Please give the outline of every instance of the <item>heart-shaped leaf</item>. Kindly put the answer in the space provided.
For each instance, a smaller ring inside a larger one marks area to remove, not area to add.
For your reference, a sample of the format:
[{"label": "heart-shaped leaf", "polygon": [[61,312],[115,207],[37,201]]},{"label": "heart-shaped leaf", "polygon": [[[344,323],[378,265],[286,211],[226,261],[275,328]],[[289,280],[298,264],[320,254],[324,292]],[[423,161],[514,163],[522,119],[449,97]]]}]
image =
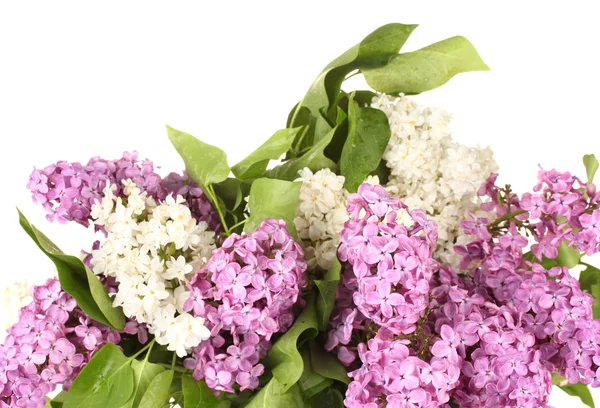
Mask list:
[{"label": "heart-shaped leaf", "polygon": [[142,361],[134,360],[133,359],[131,364],[134,372],[134,392],[128,403],[123,406],[123,408],[139,408],[140,402],[154,379],[165,370],[163,367],[157,364],[149,363],[146,359]]},{"label": "heart-shaped leaf", "polygon": [[255,178],[263,175],[268,165],[270,160],[276,160],[289,150],[297,134],[303,128],[299,127],[294,129],[287,128],[278,131],[257,149],[244,159],[237,164],[233,166],[231,170],[238,179],[243,180]]},{"label": "heart-shaped leaf", "polygon": [[278,382],[276,378],[272,378],[252,399],[244,408],[273,408],[277,407],[286,408],[306,408],[298,385],[293,385],[292,387],[286,388]]},{"label": "heart-shaped leaf", "polygon": [[173,378],[174,372],[170,370],[165,370],[152,379],[145,392],[141,400],[138,408],[162,408],[168,400],[170,393],[170,388]]},{"label": "heart-shaped leaf", "polygon": [[340,132],[344,132],[346,127],[338,126],[330,130],[328,133],[309,149],[306,153],[299,157],[287,161],[265,173],[266,177],[291,181],[296,180],[299,176],[299,171],[305,168],[309,168],[313,171],[317,171],[326,168],[333,170],[337,169],[336,163],[325,156],[324,151],[335,136]]},{"label": "heart-shaped leaf", "polygon": [[421,93],[441,86],[457,74],[467,72],[489,70],[488,66],[483,62],[473,45],[465,37],[455,36],[430,45],[419,50],[393,56],[385,65],[375,68],[361,69],[368,84],[377,91],[389,94],[397,94],[402,93],[412,95]]},{"label": "heart-shaped leaf", "polygon": [[134,390],[134,372],[131,366],[131,359],[124,356],[117,346],[113,344],[107,344],[96,353],[75,379],[64,401],[63,408],[97,408],[120,407],[132,397]]},{"label": "heart-shaped leaf", "polygon": [[189,375],[184,375],[182,378],[182,384],[185,408],[220,408],[220,399],[214,395],[213,391],[208,388],[204,381],[197,381]]},{"label": "heart-shaped leaf", "polygon": [[247,220],[244,226],[244,232],[249,233],[260,226],[265,219],[270,218],[286,221],[288,231],[293,235],[297,234],[295,228],[293,221],[295,215],[299,192],[302,183],[273,179],[261,178],[254,181],[251,187],[249,196],[248,207],[250,215]]},{"label": "heart-shaped leaf", "polygon": [[587,180],[588,183],[592,183],[594,178],[595,174],[599,167],[599,163],[597,159],[594,154],[583,155],[583,162],[586,170]]},{"label": "heart-shaped leaf", "polygon": [[384,112],[378,109],[367,107],[360,107],[351,94],[348,107],[348,117],[349,123],[348,136],[342,150],[340,161],[340,172],[345,178],[345,188],[351,192],[356,192],[359,186],[371,172],[377,169],[390,138],[391,133],[387,117]]},{"label": "heart-shaped leaf", "polygon": [[169,139],[184,161],[187,174],[197,183],[202,186],[206,186],[223,181],[229,176],[230,170],[225,152],[219,148],[201,141],[187,133],[166,126]]},{"label": "heart-shaped leaf", "polygon": [[329,108],[336,99],[346,75],[356,69],[362,69],[368,67],[377,67],[385,64],[392,56],[397,54],[417,25],[408,25],[393,23],[380,27],[367,36],[358,44],[348,50],[327,65],[311,86],[299,106],[303,106],[309,109],[313,116],[317,117],[321,108]]},{"label": "heart-shaped leaf", "polygon": [[346,384],[350,384],[350,378],[347,373],[346,369],[335,355],[326,351],[314,341],[310,339],[309,344],[311,363],[311,367],[315,372],[324,377],[339,381]]},{"label": "heart-shaped leaf", "polygon": [[291,387],[297,383],[301,376],[303,371],[303,360],[299,350],[303,341],[313,338],[318,334],[318,323],[314,303],[314,299],[308,299],[306,306],[300,315],[289,330],[280,337],[269,352],[265,360],[265,365],[270,368],[274,377],[283,388],[284,392],[288,391]]},{"label": "heart-shaped leaf", "polygon": [[319,331],[325,331],[329,322],[331,314],[335,305],[337,289],[340,283],[341,265],[336,256],[323,280],[314,280],[315,285],[317,286],[318,292],[316,303],[318,323],[319,323]]},{"label": "heart-shaped leaf", "polygon": [[123,329],[125,325],[125,318],[121,308],[114,308],[106,290],[98,279],[83,263],[79,258],[65,254],[45,235],[31,224],[22,213],[18,210],[20,225],[38,246],[50,259],[56,266],[62,289],[74,298],[78,305],[90,318],[119,330]]}]

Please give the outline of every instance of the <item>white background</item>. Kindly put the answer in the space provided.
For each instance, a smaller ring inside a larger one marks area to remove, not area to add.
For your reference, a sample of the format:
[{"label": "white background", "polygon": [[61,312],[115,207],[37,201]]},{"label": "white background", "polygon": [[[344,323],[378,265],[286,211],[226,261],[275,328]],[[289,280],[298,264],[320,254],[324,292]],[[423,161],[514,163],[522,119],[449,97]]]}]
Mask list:
[{"label": "white background", "polygon": [[[403,50],[413,50],[453,35],[464,35],[473,43],[493,71],[459,75],[441,88],[419,97],[420,101],[445,108],[454,114],[454,137],[465,144],[491,145],[501,168],[501,182],[511,182],[519,192],[534,185],[538,164],[582,174],[581,155],[591,152],[600,153],[600,135],[598,130],[600,82],[597,63],[600,28],[591,2],[565,3],[539,2],[424,3],[393,1],[317,1],[247,2],[1,2],[0,7],[0,146],[2,262],[0,273],[3,280],[27,276],[47,276],[53,268],[18,226],[15,205],[66,251],[73,253],[89,244],[87,233],[80,226],[47,224],[42,209],[32,204],[25,186],[31,170],[62,159],[85,161],[95,155],[116,159],[124,150],[135,150],[162,166],[161,172],[180,171],[182,164],[166,138],[165,123],[226,149],[232,165],[284,125],[287,115],[325,64],[379,26],[391,22],[420,23]],[[554,405],[576,407],[578,402],[557,391],[553,396]]]}]

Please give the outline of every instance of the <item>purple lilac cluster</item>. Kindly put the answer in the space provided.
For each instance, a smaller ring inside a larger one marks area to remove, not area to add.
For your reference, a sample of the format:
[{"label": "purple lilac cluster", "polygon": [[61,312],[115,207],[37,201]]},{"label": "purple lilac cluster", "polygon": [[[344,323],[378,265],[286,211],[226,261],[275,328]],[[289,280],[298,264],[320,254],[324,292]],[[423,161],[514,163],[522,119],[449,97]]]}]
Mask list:
[{"label": "purple lilac cluster", "polygon": [[[539,261],[544,257],[552,259],[557,257],[560,244],[564,241],[577,250],[591,255],[600,251],[600,194],[593,183],[586,184],[568,172],[561,173],[554,169],[547,171],[540,169],[538,173],[538,182],[533,188],[533,192],[523,194],[520,198],[510,190],[510,186],[500,188],[495,185],[497,174],[493,174],[480,189],[479,195],[489,197],[490,201],[482,205],[482,209],[495,211],[497,217],[506,217],[515,214],[510,219],[511,223],[522,230],[527,230],[536,242],[530,249]],[[466,225],[466,229],[483,231],[485,226],[478,228],[472,223]],[[474,255],[468,251],[462,251],[466,255]],[[504,197],[501,202],[498,197]],[[489,238],[488,234],[482,238]]]},{"label": "purple lilac cluster", "polygon": [[179,194],[186,198],[187,203],[198,221],[206,221],[213,231],[219,226],[218,217],[202,190],[185,175],[171,173],[163,179],[155,171],[153,163],[147,159],[140,161],[137,152],[125,152],[121,158],[116,160],[107,160],[97,157],[90,159],[86,165],[76,162],[59,161],[42,169],[34,169],[27,186],[32,193],[33,200],[45,208],[48,220],[61,222],[74,221],[87,227],[90,223],[90,216],[92,205],[103,197],[103,191],[107,183],[116,186],[115,195],[122,195],[122,181],[130,179],[143,191],[156,199],[163,200],[170,194]]},{"label": "purple lilac cluster", "polygon": [[[346,393],[345,406],[350,407],[437,407],[449,401],[449,392],[458,383],[461,359],[453,342],[453,333],[450,326],[443,326],[440,337],[431,332],[427,320],[430,307],[430,282],[439,265],[432,257],[437,239],[437,227],[419,210],[410,211],[403,203],[392,197],[380,186],[362,184],[356,194],[348,197],[348,211],[351,216],[341,233],[341,243],[338,253],[339,259],[345,264],[336,307],[331,320],[326,346],[328,350],[337,349],[338,356],[343,363],[355,369],[348,374],[353,380]],[[355,363],[356,349],[361,363]],[[400,218],[410,222],[401,223]]]},{"label": "purple lilac cluster", "polygon": [[[541,170],[534,191],[519,198],[509,188],[495,187],[495,174],[480,188],[480,195],[491,198],[482,208],[494,214],[494,221],[473,216],[462,223],[462,228],[476,239],[467,245],[455,247],[463,258],[461,268],[468,273],[460,276],[452,269],[438,266],[431,258],[436,227],[419,212],[409,210],[379,187],[365,185],[349,198],[348,212],[352,215],[342,233],[339,254],[344,270],[326,344],[327,349],[336,351],[340,360],[348,366],[353,380],[346,394],[345,405],[349,407],[450,407],[450,401],[462,407],[546,407],[552,385],[551,373],[559,373],[570,381],[600,386],[600,322],[592,319],[593,298],[582,290],[567,268],[548,261],[558,255],[559,247],[564,241],[577,250],[592,254],[599,251],[598,211],[600,196],[593,185],[587,185],[569,174]],[[399,211],[406,211],[412,219],[413,226],[405,227],[396,222]],[[529,234],[535,242],[527,253]]]},{"label": "purple lilac cluster", "polygon": [[271,347],[270,339],[273,334],[286,331],[295,319],[293,307],[299,300],[300,291],[306,284],[305,272],[307,267],[302,249],[287,231],[285,222],[267,218],[253,233],[245,235],[232,234],[223,242],[222,246],[214,251],[206,266],[196,274],[189,286],[191,295],[184,308],[205,319],[205,324],[211,331],[211,338],[194,348],[193,357],[185,360],[184,366],[192,371],[195,379],[204,379],[208,387],[216,391],[235,392],[233,387],[237,382],[241,391],[258,387],[258,378],[265,369],[259,362]]},{"label": "purple lilac cluster", "polygon": [[94,353],[107,343],[120,343],[120,334],[112,329],[89,319],[76,304],[73,298],[61,289],[58,279],[50,279],[44,285],[32,287],[33,302],[21,309],[19,322],[9,328],[4,344],[0,346],[0,408],[14,407],[43,408],[46,404],[45,395],[56,389],[57,385],[61,385],[64,389],[68,388],[81,369],[90,359]]},{"label": "purple lilac cluster", "polygon": [[[459,355],[463,365],[458,365],[459,382],[452,391],[451,396],[452,400],[461,407],[527,407],[536,408],[546,406],[551,389],[551,370],[544,362],[545,354],[536,344],[536,336],[529,328],[531,315],[525,315],[510,301],[500,302],[490,294],[490,287],[484,282],[489,281],[477,270],[474,279],[459,277],[454,271],[443,268],[436,277],[436,286],[432,293],[433,299],[431,303],[430,323],[435,333],[440,333],[446,347],[451,348]],[[430,351],[437,356],[444,354],[437,342]],[[493,277],[488,279],[494,286],[496,282]],[[538,275],[535,279],[540,280]]]},{"label": "purple lilac cluster", "polygon": [[[432,293],[434,310],[430,315],[436,327],[447,324],[453,328],[458,347],[471,347],[462,367],[463,380],[452,396],[461,407],[514,406],[537,407],[546,405],[551,387],[551,372],[558,372],[572,383],[580,382],[600,387],[600,321],[593,320],[592,309],[593,298],[590,294],[582,292],[578,280],[571,276],[568,269],[546,261],[556,257],[563,242],[591,255],[598,252],[600,234],[593,220],[597,218],[600,196],[592,184],[587,185],[568,173],[541,170],[533,193],[526,193],[519,197],[511,192],[509,186],[502,188],[495,186],[496,174],[492,175],[479,193],[490,198],[484,209],[495,212],[496,221],[476,217],[461,223],[466,232],[477,237],[469,245],[455,248],[463,257],[463,266],[471,265],[473,277],[459,279],[452,270],[440,274],[438,284]],[[527,234],[536,241],[531,247],[532,257],[525,250],[528,243]]]}]

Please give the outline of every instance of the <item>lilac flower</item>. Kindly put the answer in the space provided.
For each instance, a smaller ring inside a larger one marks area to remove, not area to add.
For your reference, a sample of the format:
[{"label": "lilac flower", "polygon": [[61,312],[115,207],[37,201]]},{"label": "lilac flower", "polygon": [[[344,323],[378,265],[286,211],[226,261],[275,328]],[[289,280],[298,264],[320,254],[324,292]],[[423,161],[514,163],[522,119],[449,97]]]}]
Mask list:
[{"label": "lilac flower", "polygon": [[230,290],[232,295],[238,299],[244,299],[246,296],[246,286],[250,284],[251,276],[246,273],[239,273],[240,267],[238,263],[231,263],[226,266],[217,276],[215,281],[219,290],[226,291]]},{"label": "lilac flower", "polygon": [[339,344],[347,344],[350,340],[352,334],[353,326],[358,310],[346,309],[342,311],[342,315],[338,324],[335,330],[329,332],[327,340],[325,347],[327,350],[331,350]]},{"label": "lilac flower", "polygon": [[443,357],[451,357],[455,351],[459,341],[453,329],[448,325],[444,325],[441,329],[441,340],[438,340],[433,346],[431,351],[434,356],[442,358]]},{"label": "lilac flower", "polygon": [[366,298],[366,302],[370,305],[377,305],[381,308],[381,312],[383,316],[387,318],[391,318],[393,314],[393,307],[404,303],[404,297],[397,293],[392,293],[386,292],[380,285],[376,291],[369,292]]},{"label": "lilac flower", "polygon": [[232,373],[218,366],[218,364],[211,364],[209,363],[205,369],[204,378],[206,383],[208,387],[216,391],[234,392],[231,386],[233,381]]},{"label": "lilac flower", "polygon": [[384,367],[384,373],[391,381],[388,387],[391,391],[396,392],[406,389],[407,390],[412,390],[419,387],[420,381],[416,375],[416,366],[414,361],[410,359],[407,359],[399,364],[394,364]]},{"label": "lilac flower", "polygon": [[27,187],[32,193],[33,201],[40,204],[44,204],[48,201],[47,196],[49,189],[48,182],[48,178],[46,174],[42,171],[36,169],[32,173],[28,182]]},{"label": "lilac flower", "polygon": [[242,342],[240,347],[232,345],[227,348],[227,352],[230,356],[224,360],[224,367],[228,370],[233,372],[237,370],[245,371],[246,372],[251,370],[253,365],[248,359],[254,356],[256,351],[254,347],[250,345],[244,347]]},{"label": "lilac flower", "polygon": [[91,351],[95,349],[98,343],[102,341],[102,334],[100,330],[96,327],[92,326],[86,326],[85,321],[80,325],[75,327],[75,334],[79,337],[83,339],[82,343],[86,349]]},{"label": "lilac flower", "polygon": [[133,335],[137,335],[138,340],[140,344],[145,344],[148,340],[148,334],[147,329],[145,324],[141,324],[134,320],[129,320],[126,324],[123,332],[129,334]]},{"label": "lilac flower", "polygon": [[238,373],[236,377],[236,381],[240,386],[240,391],[244,391],[246,389],[256,389],[259,384],[259,378],[264,372],[264,367],[261,363],[251,368],[250,372],[242,372]]},{"label": "lilac flower", "polygon": [[193,357],[185,361],[186,366],[193,370],[193,376],[198,380],[205,378],[208,387],[216,391],[234,392],[232,387],[235,382],[243,389],[254,389],[258,384],[257,378],[264,369],[258,362],[264,357],[271,345],[269,341],[273,334],[286,330],[292,325],[294,318],[293,306],[300,301],[300,289],[306,285],[306,265],[301,248],[286,230],[285,222],[269,219],[264,221],[258,229],[247,235],[232,234],[215,251],[204,268],[195,275],[189,286],[191,294],[184,306],[185,311],[193,311],[194,315],[205,318],[207,327],[211,330],[212,338],[201,343],[194,350]]},{"label": "lilac flower", "polygon": [[0,348],[0,406],[17,406],[41,408],[46,405],[45,395],[51,392],[60,384],[66,391],[74,379],[96,351],[109,341],[119,342],[119,334],[106,326],[91,321],[76,305],[73,299],[61,289],[57,279],[50,279],[43,285],[32,288],[33,302],[22,309],[20,313],[20,321],[11,327],[4,342]]},{"label": "lilac flower", "polygon": [[596,236],[600,238],[600,209],[595,209],[590,216],[590,214],[582,214],[579,218],[581,225],[584,229],[593,231]]},{"label": "lilac flower", "polygon": [[218,214],[213,210],[209,201],[201,190],[186,175],[170,174],[163,179],[155,173],[153,163],[147,160],[139,161],[137,152],[130,153],[125,152],[121,159],[108,161],[95,156],[85,165],[75,162],[71,163],[62,161],[42,169],[34,169],[27,185],[35,202],[43,205],[48,214],[47,218],[51,221],[56,220],[60,222],[74,221],[87,227],[90,221],[91,208],[95,201],[102,199],[102,191],[108,183],[117,187],[116,195],[122,195],[121,187],[124,180],[130,179],[141,189],[154,199],[163,200],[170,194],[182,194],[197,221],[207,221],[211,230],[216,231],[219,227]]}]

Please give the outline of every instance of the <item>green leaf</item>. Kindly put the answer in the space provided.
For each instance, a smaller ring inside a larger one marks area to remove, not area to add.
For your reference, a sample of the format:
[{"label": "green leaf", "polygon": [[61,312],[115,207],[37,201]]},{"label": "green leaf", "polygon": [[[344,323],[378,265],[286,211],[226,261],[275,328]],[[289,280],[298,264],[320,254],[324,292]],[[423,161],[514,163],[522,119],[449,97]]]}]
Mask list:
[{"label": "green leaf", "polygon": [[390,174],[390,169],[387,165],[385,160],[381,160],[377,168],[370,173],[369,175],[373,176],[377,176],[381,185],[385,185],[388,183]]},{"label": "green leaf", "polygon": [[248,190],[249,183],[233,178],[228,178],[222,182],[213,185],[216,195],[221,198],[227,209],[232,210],[237,209],[243,200],[244,189]]},{"label": "green leaf", "polygon": [[581,289],[591,294],[594,299],[594,302],[592,306],[593,315],[594,319],[600,319],[600,269],[597,268],[591,265],[587,265],[586,269],[581,272],[579,279]]},{"label": "green leaf", "polygon": [[338,126],[332,129],[306,152],[302,156],[287,161],[265,173],[266,177],[291,181],[296,180],[299,176],[299,171],[307,167],[313,171],[317,171],[326,168],[333,170],[337,168],[336,164],[323,153],[336,134],[343,132],[344,127]]},{"label": "green leaf", "polygon": [[173,378],[174,372],[171,370],[166,370],[154,377],[148,386],[146,391],[143,395],[138,408],[161,408],[168,400],[170,393],[170,388]]},{"label": "green leaf", "polygon": [[338,106],[336,106],[336,125],[340,125],[341,124],[346,120],[347,120],[347,115],[345,111],[341,108]]},{"label": "green leaf", "polygon": [[587,265],[586,269],[581,272],[579,277],[580,287],[583,290],[590,292],[592,286],[600,281],[600,269],[597,268],[591,265]]},{"label": "green leaf", "polygon": [[[219,201],[220,208],[225,210],[225,214],[224,214],[227,225],[232,226],[244,219],[244,211],[246,202],[244,201],[244,197],[247,197],[249,193],[252,180],[243,181],[235,178],[228,178],[222,182],[212,185],[216,196]],[[241,233],[242,229],[241,226],[237,226],[233,232]]]},{"label": "green leaf", "polygon": [[266,386],[262,388],[244,408],[304,408],[306,407],[303,400],[301,392],[297,384],[287,388],[279,383],[276,378],[272,378]]},{"label": "green leaf", "polygon": [[288,232],[295,236],[296,232],[293,220],[295,215],[301,182],[292,182],[273,179],[261,178],[255,180],[251,187],[248,204],[250,215],[244,226],[244,232],[249,233],[258,227],[266,218],[272,218],[286,221]]},{"label": "green leaf", "polygon": [[414,52],[404,53],[391,57],[387,64],[381,67],[366,69],[361,70],[368,84],[377,91],[389,94],[403,93],[408,94],[418,94],[441,86],[458,73],[489,70],[488,66],[484,63],[473,46],[465,37],[455,36],[430,45]]},{"label": "green leaf", "polygon": [[314,371],[311,366],[311,357],[308,349],[305,345],[300,351],[303,361],[303,371],[298,383],[300,389],[304,398],[309,398],[317,394],[326,388],[333,384],[333,380],[322,376]]},{"label": "green leaf", "polygon": [[46,399],[46,403],[44,406],[44,408],[62,408],[63,404],[61,402],[57,402],[53,400],[50,400],[47,396]]},{"label": "green leaf", "polygon": [[567,393],[569,395],[574,396],[580,398],[582,402],[586,405],[591,408],[595,408],[595,406],[592,395],[589,389],[589,387],[581,383],[571,384],[563,377],[557,374],[552,374],[552,384],[557,386]]},{"label": "green leaf", "polygon": [[311,360],[311,367],[315,372],[324,377],[339,381],[346,384],[350,384],[350,379],[345,368],[334,354],[330,353],[325,350],[318,344],[314,341],[310,339],[309,345]]},{"label": "green leaf", "polygon": [[397,54],[410,35],[417,26],[392,23],[380,27],[367,36],[358,44],[348,50],[327,65],[310,87],[307,93],[299,105],[308,108],[313,116],[317,117],[321,108],[328,108],[332,105],[341,89],[341,85],[347,74],[356,69],[363,69],[367,67],[378,67],[385,64],[390,57]]},{"label": "green leaf", "polygon": [[63,405],[64,408],[96,408],[119,407],[126,403],[134,393],[134,374],[131,364],[131,359],[124,356],[117,346],[113,344],[108,344],[98,351],[75,379],[67,395]]},{"label": "green leaf", "polygon": [[301,346],[303,341],[307,339],[316,337],[318,333],[318,325],[314,303],[314,299],[311,298],[307,300],[307,305],[289,330],[278,339],[269,352],[265,360],[266,367],[271,369],[274,377],[283,388],[283,392],[289,390],[293,385],[297,383],[301,376],[303,371],[303,362],[302,357],[298,350]]},{"label": "green leaf", "polygon": [[74,298],[78,305],[88,316],[99,322],[112,327],[117,330],[122,330],[125,325],[125,318],[121,308],[114,308],[106,290],[98,279],[83,263],[79,258],[65,254],[46,236],[32,225],[21,212],[17,209],[21,226],[37,245],[50,259],[56,266],[62,289]]},{"label": "green leaf", "polygon": [[146,360],[140,361],[133,359],[131,365],[134,372],[134,392],[131,399],[122,407],[127,408],[135,408],[139,406],[139,404],[154,378],[166,370],[163,367],[157,364],[150,363]]},{"label": "green leaf", "polygon": [[361,108],[351,95],[348,108],[348,116],[349,124],[348,137],[343,147],[340,162],[340,174],[345,177],[345,188],[351,192],[356,192],[360,184],[364,182],[366,176],[378,167],[391,135],[388,119],[384,112],[378,109],[367,107]]},{"label": "green leaf", "polygon": [[66,397],[67,393],[66,391],[62,391],[52,399],[51,400],[47,397],[46,396],[47,402],[44,408],[62,408],[63,406],[64,401]]},{"label": "green leaf", "polygon": [[[388,59],[397,54],[412,32],[417,26],[394,23],[380,27],[367,36],[358,44],[348,50],[326,66],[310,87],[303,99],[296,107],[288,122],[288,127],[305,125],[309,125],[309,130],[302,144],[294,143],[295,148],[306,148],[314,145],[337,123],[326,114],[334,105],[339,97],[341,86],[349,73],[357,69],[379,67],[387,63]],[[324,127],[328,117],[330,128]],[[290,158],[289,154],[286,158]]]},{"label": "green leaf", "polygon": [[593,297],[594,299],[594,303],[592,307],[593,314],[593,318],[596,319],[600,319],[600,284],[593,284],[590,289],[590,293]]},{"label": "green leaf", "polygon": [[569,246],[567,241],[565,239],[558,248],[558,254],[556,258],[558,265],[567,267],[570,269],[578,265],[581,259],[581,253],[574,249]]},{"label": "green leaf", "polygon": [[204,381],[197,381],[189,375],[182,376],[183,392],[185,408],[220,408],[220,399],[214,395],[213,391],[208,388]]},{"label": "green leaf", "polygon": [[583,156],[583,162],[586,170],[587,178],[587,182],[592,184],[595,174],[599,167],[599,163],[597,159],[594,154],[588,154]]},{"label": "green leaf", "polygon": [[322,280],[315,280],[314,282],[318,289],[318,294],[316,302],[317,315],[320,331],[325,331],[335,304],[337,290],[340,280],[341,268],[341,264],[337,258],[335,257],[324,279]]},{"label": "green leaf", "polygon": [[237,178],[243,180],[250,179],[262,176],[266,169],[270,160],[276,160],[289,150],[298,133],[303,128],[301,127],[291,129],[289,128],[279,130],[257,149],[239,163],[232,167],[232,171]]},{"label": "green leaf", "polygon": [[109,297],[106,289],[95,274],[87,268],[85,268],[91,295],[93,299],[109,323],[108,325],[118,330],[122,330],[125,326],[126,321],[121,307],[113,307],[112,299]]},{"label": "green leaf", "polygon": [[340,391],[332,387],[329,387],[313,397],[309,399],[309,404],[311,408],[344,408],[344,398],[340,392]]},{"label": "green leaf", "polygon": [[215,146],[205,143],[190,135],[170,127],[166,126],[169,139],[182,158],[185,164],[187,174],[197,183],[201,186],[206,186],[224,181],[229,176],[230,170],[225,152]]}]

